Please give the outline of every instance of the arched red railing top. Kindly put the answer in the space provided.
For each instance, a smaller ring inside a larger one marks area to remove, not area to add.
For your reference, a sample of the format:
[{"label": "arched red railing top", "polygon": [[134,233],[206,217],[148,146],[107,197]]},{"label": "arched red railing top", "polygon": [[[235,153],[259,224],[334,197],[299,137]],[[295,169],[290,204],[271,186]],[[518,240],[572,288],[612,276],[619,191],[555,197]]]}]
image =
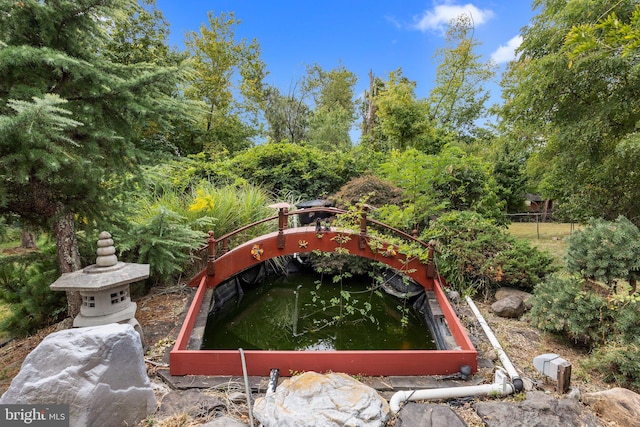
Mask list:
[{"label": "arched red railing top", "polygon": [[[289,253],[310,252],[317,250],[327,252],[335,250],[338,243],[342,248],[360,256],[378,260],[378,249],[370,246],[372,236],[368,234],[368,224],[374,224],[382,229],[416,243],[428,251],[427,260],[420,261],[418,257],[401,254],[397,245],[380,241],[386,248],[381,254],[383,263],[399,270],[405,270],[409,264],[414,265],[407,270],[413,270],[410,276],[417,280],[427,280],[426,284],[428,288],[430,279],[436,276],[434,257],[434,246],[430,243],[426,243],[409,234],[374,219],[368,218],[366,212],[355,213],[355,219],[360,223],[356,230],[350,227],[341,227],[337,228],[328,221],[331,217],[353,213],[345,210],[331,207],[321,207],[307,208],[289,212],[285,207],[281,207],[277,215],[251,223],[218,238],[214,237],[213,232],[209,232],[207,266],[189,282],[190,286],[195,286],[202,276],[207,275],[210,279],[207,286],[213,287],[225,279],[265,259]],[[238,247],[229,248],[229,240],[243,232],[260,225],[275,220],[279,221],[277,232],[273,231],[236,242]],[[314,213],[329,213],[330,217],[316,218],[315,231],[313,225],[288,228],[288,216],[303,214],[309,215]],[[358,237],[354,240],[348,239],[341,242],[335,239],[338,235],[344,238],[348,234]],[[225,259],[224,263],[218,265],[218,259]],[[396,249],[388,251],[392,245]],[[235,253],[230,258],[225,255]],[[250,251],[245,254],[242,248]],[[327,235],[331,236],[326,239],[321,238]],[[221,250],[217,247],[222,244]]]},{"label": "arched red railing top", "polygon": [[[290,211],[285,208],[280,208],[278,215],[269,217],[244,226],[215,239],[215,243],[220,242],[227,241],[234,236],[262,224],[280,219],[284,216],[288,218],[289,216],[319,212],[323,212],[338,215],[350,213],[346,210],[332,207],[313,207]],[[365,224],[369,223],[374,224],[393,233],[416,243],[428,249],[429,244],[422,241],[414,236],[403,231],[388,225],[380,221],[370,218],[363,211],[361,218]],[[361,233],[366,233],[366,226],[361,225]]]}]

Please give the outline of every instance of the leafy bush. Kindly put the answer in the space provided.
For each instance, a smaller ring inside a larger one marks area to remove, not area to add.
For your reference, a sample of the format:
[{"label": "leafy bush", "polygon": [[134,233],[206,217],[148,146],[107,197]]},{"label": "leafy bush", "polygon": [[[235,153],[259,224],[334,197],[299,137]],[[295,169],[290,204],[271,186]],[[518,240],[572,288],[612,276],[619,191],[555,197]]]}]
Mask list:
[{"label": "leafy bush", "polygon": [[404,203],[408,206],[413,205],[414,226],[427,226],[431,218],[448,211],[475,211],[495,221],[504,222],[503,202],[498,199],[497,186],[490,172],[490,165],[476,156],[465,153],[461,148],[451,145],[445,145],[441,152],[435,155],[427,155],[416,150],[407,150],[403,152],[392,152],[388,160],[380,166],[379,174],[404,190]]},{"label": "leafy bush", "polygon": [[440,272],[453,286],[463,291],[471,291],[487,293],[501,286],[513,286],[529,291],[548,274],[552,272],[552,257],[548,254],[530,246],[527,242],[521,241],[513,237],[504,229],[477,213],[466,211],[455,211],[443,215],[432,223],[430,227],[422,233],[421,239],[425,241],[435,239],[439,242],[436,261]]},{"label": "leafy bush", "polygon": [[599,371],[603,376],[603,380],[610,382],[615,382],[618,386],[632,389],[638,393],[640,390],[640,373],[638,369],[640,365],[640,340],[637,336],[629,340],[623,339],[619,337],[611,340],[605,344],[593,350],[591,356],[584,364],[586,368]]},{"label": "leafy bush", "polygon": [[610,316],[607,299],[603,296],[590,290],[585,280],[577,275],[553,274],[548,277],[546,281],[536,286],[530,316],[533,325],[542,330],[564,336],[576,342],[591,346],[604,342],[605,337],[611,332],[610,328],[613,320]]},{"label": "leafy bush", "polygon": [[267,190],[277,196],[286,193],[291,193],[302,198],[313,199],[326,196],[335,192],[355,174],[351,164],[352,159],[349,154],[334,152],[327,152],[297,144],[287,143],[270,143],[257,146],[240,154],[225,162],[220,162],[217,166],[218,173],[224,173],[238,176],[252,183],[257,183]]},{"label": "leafy bush", "polygon": [[[271,216],[275,215],[275,211],[267,207],[273,202],[266,191],[259,187],[249,185],[217,187],[203,180],[196,188],[192,195],[186,201],[188,206],[184,214],[191,222],[206,217],[212,218],[214,222],[209,229],[214,231],[217,238],[241,227]],[[254,232],[266,231],[259,228]],[[208,231],[206,228],[200,231]]]},{"label": "leafy bush", "polygon": [[[206,243],[207,231],[212,230],[217,238],[242,226],[276,214],[268,206],[271,202],[266,192],[260,188],[247,185],[239,187],[228,186],[219,188],[208,182],[202,182],[191,192],[184,193],[168,188],[160,195],[152,194],[145,198],[139,199],[131,209],[128,219],[124,224],[112,224],[112,228],[108,229],[114,237],[116,247],[123,261],[150,264],[151,282],[155,283],[169,281],[193,267],[193,261],[202,255],[195,252]],[[92,253],[91,264],[95,261],[96,238],[92,232],[87,238],[80,239],[83,252]],[[264,230],[259,228],[251,232],[263,234]],[[244,235],[238,239],[247,239],[252,236]]]},{"label": "leafy bush", "polygon": [[[620,386],[640,389],[640,357],[638,351],[640,347],[638,336],[640,320],[640,295],[635,293],[635,283],[640,270],[640,233],[635,225],[622,216],[614,221],[592,220],[587,228],[577,232],[569,238],[568,258],[568,270],[575,273],[571,276],[551,275],[546,282],[536,287],[531,316],[533,323],[542,330],[553,332],[588,345],[592,350],[592,355],[585,365],[602,373],[605,380],[615,382]],[[631,294],[617,293],[616,279],[628,279],[631,285]]]},{"label": "leafy bush", "polygon": [[0,217],[0,243],[4,243],[16,241],[19,241],[21,237],[21,229],[17,227],[8,224],[5,218]]},{"label": "leafy bush", "polygon": [[360,201],[365,196],[367,203],[373,206],[378,207],[385,205],[396,205],[401,202],[402,190],[391,183],[380,178],[374,175],[366,175],[352,179],[343,186],[340,189],[332,198],[336,200],[336,206],[341,207],[348,205],[354,205]]},{"label": "leafy bush", "polygon": [[208,181],[220,186],[237,185],[241,185],[246,184],[246,180],[235,174],[227,168],[221,168],[220,165],[223,164],[224,158],[211,158],[203,153],[199,153],[175,159],[152,166],[147,166],[144,171],[145,181],[152,193],[158,195],[162,195],[166,191],[176,191],[180,193],[188,193],[203,181]]},{"label": "leafy bush", "polygon": [[635,284],[640,274],[640,229],[625,217],[621,216],[614,221],[607,221],[599,219],[592,220],[587,227],[574,233],[568,240],[569,244],[567,252],[567,266],[569,271],[581,274],[584,278],[605,282],[609,288],[609,292],[613,292],[616,285],[616,279],[628,280],[632,287],[631,292],[635,292]]},{"label": "leafy bush", "polygon": [[54,292],[48,286],[59,277],[59,273],[55,245],[51,242],[39,243],[41,252],[25,255],[0,258],[0,300],[10,305],[10,314],[0,323],[0,328],[15,336],[26,336],[45,326],[52,324],[64,317],[66,309],[66,300],[64,292]]}]

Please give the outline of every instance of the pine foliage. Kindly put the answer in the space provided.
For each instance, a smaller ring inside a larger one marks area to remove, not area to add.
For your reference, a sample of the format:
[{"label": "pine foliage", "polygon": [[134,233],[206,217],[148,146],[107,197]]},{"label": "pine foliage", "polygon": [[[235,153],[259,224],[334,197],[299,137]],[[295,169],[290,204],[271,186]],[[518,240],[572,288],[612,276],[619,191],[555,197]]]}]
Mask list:
[{"label": "pine foliage", "polygon": [[125,64],[114,62],[105,54],[111,31],[116,23],[127,18],[127,13],[138,4],[131,0],[92,0],[62,1],[29,1],[0,3],[0,95],[0,174],[4,199],[0,201],[0,213],[14,213],[39,226],[47,226],[54,213],[75,212],[89,217],[99,215],[114,199],[105,195],[109,188],[107,182],[134,170],[141,153],[136,145],[146,120],[152,119],[160,129],[168,124],[168,114],[174,116],[184,109],[173,95],[182,73],[175,67],[164,67],[147,63]]},{"label": "pine foliage", "polygon": [[15,336],[26,336],[43,327],[54,323],[64,316],[66,307],[65,293],[52,291],[49,287],[59,276],[55,247],[51,242],[39,243],[42,251],[28,255],[5,257],[0,258],[0,300],[10,306],[10,314],[0,323],[0,329],[6,331]]},{"label": "pine foliage", "polygon": [[625,217],[621,216],[614,221],[607,221],[598,219],[590,221],[589,226],[576,232],[569,239],[569,247],[567,253],[567,266],[569,271],[577,273],[588,279],[605,282],[613,292],[616,279],[628,280],[634,283],[640,273],[640,229]]}]

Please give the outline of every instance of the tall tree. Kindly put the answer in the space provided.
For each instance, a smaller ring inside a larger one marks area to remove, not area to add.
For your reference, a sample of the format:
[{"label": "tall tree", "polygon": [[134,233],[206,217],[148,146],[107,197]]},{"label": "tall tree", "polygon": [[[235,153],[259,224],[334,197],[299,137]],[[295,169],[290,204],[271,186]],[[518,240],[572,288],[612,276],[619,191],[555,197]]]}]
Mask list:
[{"label": "tall tree", "polygon": [[236,28],[242,22],[232,13],[220,13],[217,17],[212,10],[208,15],[208,26],[203,24],[198,32],[187,32],[186,46],[191,55],[193,70],[191,74],[190,83],[185,92],[189,98],[205,103],[203,125],[204,146],[210,151],[224,149],[232,153],[252,145],[251,138],[259,133],[259,112],[263,109],[265,90],[263,79],[267,74],[265,65],[260,58],[260,47],[256,39],[249,41],[236,39]]},{"label": "tall tree", "polygon": [[337,150],[342,151],[351,148],[351,140],[349,132],[355,119],[354,87],[357,81],[357,76],[341,65],[327,72],[317,64],[308,68],[305,84],[313,97],[315,106],[310,117],[308,141],[311,145],[327,151]]},{"label": "tall tree", "polygon": [[113,62],[128,65],[145,62],[163,66],[178,66],[185,58],[185,54],[177,51],[167,44],[170,31],[170,24],[165,19],[161,10],[157,9],[155,0],[141,0],[141,5],[131,3],[126,9],[127,17],[116,20],[106,43],[106,56]]},{"label": "tall tree", "polygon": [[[151,118],[161,127],[167,124],[163,117],[169,112],[176,114],[182,106],[170,96],[182,74],[174,67],[161,67],[144,63],[128,65],[113,62],[105,52],[114,23],[125,16],[136,3],[128,0],[32,1],[0,3],[0,99],[0,214],[13,213],[27,224],[51,229],[56,239],[60,271],[64,273],[79,269],[80,263],[75,234],[75,215],[89,219],[104,216],[113,200],[110,190],[122,186],[124,176],[132,176],[138,160],[138,150],[133,141],[139,140],[140,123]],[[79,308],[79,299],[72,299],[69,306],[69,314],[74,315]]]},{"label": "tall tree", "polygon": [[[106,43],[105,56],[113,62],[128,65],[146,63],[162,66],[178,66],[186,59],[187,54],[169,46],[168,41],[170,30],[169,22],[165,20],[163,13],[156,6],[156,0],[140,0],[140,5],[133,3],[127,7],[125,16],[115,21],[113,27],[110,31],[110,36]],[[201,151],[201,146],[194,147],[191,140],[194,132],[192,128],[194,123],[191,117],[198,116],[200,105],[185,98],[180,88],[173,85],[168,91],[173,90],[173,96],[191,110],[189,120],[185,120],[185,115],[180,111],[174,116],[166,117],[172,124],[171,128],[159,126],[153,119],[138,124],[143,127],[139,132],[141,139],[135,143],[154,153],[152,161],[155,165],[161,155],[187,154]]]},{"label": "tall tree", "polygon": [[285,141],[296,144],[300,143],[306,139],[308,133],[310,109],[305,99],[309,95],[298,91],[298,82],[292,88],[288,95],[282,95],[278,89],[274,87],[269,87],[265,96],[265,107],[264,114],[268,125],[267,134],[268,138],[273,142],[283,142]]},{"label": "tall tree", "polygon": [[394,149],[403,150],[409,148],[415,148],[422,151],[429,151],[428,147],[435,141],[435,131],[428,115],[428,106],[425,101],[417,99],[415,94],[416,82],[411,81],[401,74],[403,70],[399,69],[390,73],[388,81],[384,82],[384,87],[378,91],[375,99],[378,129],[372,133],[383,139],[381,146],[388,150]]},{"label": "tall tree", "polygon": [[[612,49],[613,43],[583,43],[574,36],[583,33],[595,23],[607,21],[613,13],[620,26],[631,24],[639,6],[635,0],[609,1],[569,2],[550,0],[537,0],[534,4],[539,13],[524,31],[519,59],[510,65],[503,81],[504,104],[500,112],[503,127],[531,153],[530,170],[535,170],[543,192],[548,196],[560,200],[562,208],[575,219],[585,219],[592,216],[614,219],[619,215],[624,215],[636,222],[640,223],[640,179],[635,169],[640,152],[637,124],[640,120],[640,77],[637,54],[630,55],[621,45]],[[630,32],[624,42],[626,46],[638,46],[638,34]],[[606,28],[594,28],[595,34],[604,37]]]},{"label": "tall tree", "polygon": [[468,139],[474,136],[477,131],[477,120],[482,118],[486,111],[485,104],[491,95],[483,85],[491,81],[495,75],[495,65],[491,62],[481,62],[479,54],[475,53],[475,49],[479,46],[479,42],[474,38],[474,29],[472,17],[466,14],[462,14],[451,21],[446,36],[446,46],[436,52],[436,58],[440,60],[437,70],[435,86],[429,94],[430,114],[438,126],[457,135],[461,138]]}]

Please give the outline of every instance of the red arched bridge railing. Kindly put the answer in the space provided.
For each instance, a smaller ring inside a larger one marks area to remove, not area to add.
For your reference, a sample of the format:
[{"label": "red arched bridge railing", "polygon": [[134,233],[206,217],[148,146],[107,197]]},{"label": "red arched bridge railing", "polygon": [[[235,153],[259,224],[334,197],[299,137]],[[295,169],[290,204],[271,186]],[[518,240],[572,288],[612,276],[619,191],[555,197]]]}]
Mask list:
[{"label": "red arched bridge railing", "polygon": [[[357,218],[356,230],[332,226],[329,221],[317,221],[312,225],[289,228],[289,216],[296,215],[316,216],[320,213],[334,217],[350,213],[345,210],[329,207],[316,207],[289,212],[287,208],[281,206],[277,215],[250,224],[217,238],[210,232],[207,246],[208,250],[207,266],[189,282],[190,286],[196,287],[204,277],[208,288],[215,287],[230,277],[266,260],[280,256],[317,251],[347,253],[379,261],[405,274],[427,289],[431,289],[435,274],[434,249],[432,244],[424,242],[409,234],[367,216],[366,212],[360,212]],[[399,236],[426,251],[426,262],[421,261],[419,257],[401,253],[399,246],[374,236],[369,235],[368,230],[373,226],[391,235]],[[247,231],[266,223],[277,221],[277,230],[252,239],[230,249],[230,243]]]},{"label": "red arched bridge railing", "polygon": [[[357,219],[354,231],[317,223],[313,225],[288,228],[289,215],[325,213],[335,216],[344,215],[348,211],[332,208],[311,208],[290,212],[282,206],[277,215],[246,226],[219,238],[209,235],[207,266],[190,281],[189,286],[198,287],[170,355],[170,375],[266,375],[272,368],[278,368],[282,374],[313,370],[319,372],[329,371],[371,376],[392,375],[449,375],[458,371],[467,364],[473,372],[477,372],[477,352],[444,293],[442,280],[436,273],[433,259],[434,247],[406,233],[369,218],[363,212]],[[455,348],[436,350],[309,351],[246,350],[246,372],[236,350],[201,350],[195,331],[207,295],[211,296],[213,288],[235,274],[273,257],[315,250],[329,252],[335,250],[380,261],[400,271],[422,285],[435,299],[437,307],[432,307],[445,322],[455,343]],[[426,251],[426,261],[422,262],[419,257],[402,254],[398,246],[381,240],[369,234],[371,226],[379,227],[415,243]],[[276,219],[278,225],[276,231],[259,236],[230,248],[230,240],[239,241],[242,232]]]}]

